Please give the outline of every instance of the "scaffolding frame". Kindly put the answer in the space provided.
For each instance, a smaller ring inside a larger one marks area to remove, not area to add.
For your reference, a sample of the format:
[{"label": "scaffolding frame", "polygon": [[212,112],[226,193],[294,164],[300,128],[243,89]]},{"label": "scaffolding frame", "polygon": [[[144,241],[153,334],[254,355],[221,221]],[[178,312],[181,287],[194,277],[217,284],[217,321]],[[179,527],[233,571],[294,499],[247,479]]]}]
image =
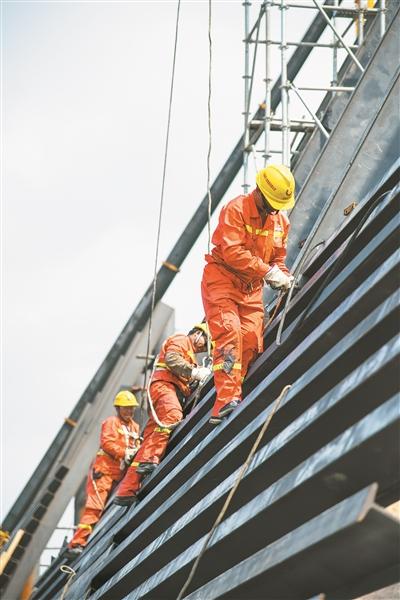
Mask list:
[{"label": "scaffolding frame", "polygon": [[[292,157],[296,154],[295,144],[298,140],[298,135],[308,133],[316,127],[327,140],[330,134],[305,99],[303,93],[313,91],[333,94],[342,93],[351,94],[355,87],[338,86],[338,49],[343,48],[362,74],[364,70],[355,53],[364,41],[364,27],[367,15],[379,18],[381,38],[385,33],[386,25],[385,20],[386,0],[353,0],[353,7],[341,6],[342,0],[334,0],[329,4],[321,4],[321,0],[311,0],[307,3],[290,0],[262,0],[255,24],[250,29],[250,12],[252,4],[251,0],[245,0],[243,4],[244,10],[244,103],[243,186],[244,194],[250,190],[249,175],[249,156],[253,154],[255,162],[257,154],[261,154],[265,167],[274,155],[281,155],[283,164],[290,166]],[[289,47],[305,46],[313,48],[331,48],[331,66],[332,78],[329,86],[297,86],[288,79],[287,67]],[[332,32],[332,41],[328,43],[287,40],[287,25],[288,11],[293,8],[319,12]],[[251,97],[254,85],[255,69],[259,45],[264,46],[265,68],[264,86],[265,101],[258,106],[264,109],[263,119],[255,121],[250,120]],[[271,46],[279,46],[280,54],[281,96],[280,100],[282,116],[279,120],[271,111],[271,93],[273,84],[271,64]],[[303,105],[309,116],[293,119],[290,115],[290,96],[293,92]],[[257,150],[251,142],[251,130],[263,124],[263,135],[264,141],[262,150]],[[271,35],[271,14],[273,10],[280,10],[280,39],[273,39]],[[273,149],[271,145],[271,135],[272,131],[281,131],[281,147]],[[349,44],[343,39],[354,24],[356,29],[356,43]],[[341,18],[351,18],[350,22],[341,34],[339,30]],[[260,39],[260,31],[264,31],[264,39]],[[296,134],[291,142],[291,132]]]}]

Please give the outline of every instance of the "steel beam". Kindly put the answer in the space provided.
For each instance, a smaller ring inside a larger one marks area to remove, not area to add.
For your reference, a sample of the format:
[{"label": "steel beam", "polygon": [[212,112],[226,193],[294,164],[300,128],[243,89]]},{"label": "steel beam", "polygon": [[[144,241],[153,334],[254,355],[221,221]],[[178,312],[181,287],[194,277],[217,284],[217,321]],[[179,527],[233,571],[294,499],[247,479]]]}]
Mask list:
[{"label": "steel beam", "polygon": [[[204,582],[221,573],[227,572],[229,568],[244,559],[247,549],[252,552],[257,544],[265,545],[294,529],[309,519],[372,481],[377,481],[385,488],[385,479],[389,475],[390,485],[398,481],[398,438],[397,433],[400,416],[400,407],[396,397],[394,397],[290,472],[267,488],[263,480],[268,471],[266,458],[270,451],[269,445],[258,452],[245,475],[237,493],[239,500],[234,501],[225,519],[217,529],[204,558],[206,562],[199,576]],[[195,544],[185,550],[157,572],[142,584],[125,596],[132,588],[133,576],[122,591],[103,596],[103,600],[117,600],[125,597],[131,599],[173,597],[180,588],[191,564],[201,549],[203,540],[199,539]],[[228,491],[233,483],[234,475],[221,485]],[[381,452],[389,459],[385,467],[380,459]],[[238,509],[237,502],[243,502],[246,496],[252,499]],[[133,553],[131,562],[124,572],[133,569],[135,558]],[[236,542],[245,536],[246,544],[241,546]],[[217,487],[210,495],[214,496],[219,491]],[[213,521],[212,515],[208,522],[208,529]],[[99,596],[95,593],[92,600],[98,600]],[[217,505],[214,515],[219,514]]]},{"label": "steel beam", "polygon": [[[268,595],[275,600],[290,600],[294,598],[306,598],[322,588],[335,589],[339,580],[351,582],[371,574],[371,569],[384,570],[387,564],[392,566],[390,583],[396,580],[396,566],[398,559],[398,523],[372,502],[371,497],[362,496],[369,492],[363,491],[345,500],[249,558],[185,597],[189,600],[213,600],[217,598],[229,600],[233,597],[237,600],[252,598],[257,599],[264,597],[262,590],[268,590]],[[126,599],[132,600],[136,596],[129,594]],[[373,545],[375,553],[368,552]]]},{"label": "steel beam", "polygon": [[[250,409],[260,404],[256,400],[258,396],[265,398],[268,389],[267,384],[274,380],[276,373],[271,373],[264,386],[260,386],[246,401],[241,409],[247,409],[241,416],[239,412],[235,415],[239,422],[233,428],[233,424],[228,428],[225,427],[225,436],[221,436],[222,440],[213,439],[210,435],[205,438],[199,443],[199,438],[194,445],[194,449],[190,455],[187,448],[183,452],[187,455],[184,460],[180,455],[180,460],[178,465],[175,469],[175,476],[173,471],[168,474],[166,473],[172,469],[167,457],[160,467],[160,471],[157,478],[155,476],[145,485],[145,489],[151,484],[155,485],[154,477],[158,481],[162,480],[163,488],[157,488],[145,498],[134,511],[131,518],[125,519],[125,526],[121,531],[125,535],[140,525],[140,531],[145,529],[150,536],[152,528],[157,527],[154,502],[158,505],[170,498],[176,512],[178,505],[178,498],[174,495],[173,490],[177,485],[181,490],[183,485],[188,485],[193,495],[194,481],[184,484],[182,477],[182,471],[189,469],[193,472],[196,468],[196,462],[203,464],[207,457],[212,457],[221,445],[226,445],[226,434],[231,434],[232,430],[241,432],[243,428],[243,424],[248,423],[254,416],[254,411],[252,414]],[[354,349],[354,345],[351,344],[353,332],[348,337],[349,341],[339,342],[337,351],[328,356],[321,352],[327,363],[332,365],[332,373],[337,377],[337,372],[334,374],[337,364],[347,365],[350,358],[349,353],[354,357],[361,357],[360,352],[365,345],[364,341],[360,339],[360,345],[359,350],[351,352],[350,348]],[[324,369],[320,374],[320,380],[317,376],[316,384],[312,387],[309,384],[301,402],[298,397],[296,402],[292,404],[295,412],[288,413],[283,417],[275,416],[276,420],[275,422],[274,431],[279,430],[279,424],[284,417],[285,424],[289,420],[297,415],[296,411],[300,411],[305,408],[304,401],[313,402],[313,397],[311,394],[311,389],[317,389],[322,386],[326,385],[329,380],[326,375]],[[386,303],[382,308],[377,310],[377,317],[366,317],[363,327],[368,329],[381,315],[389,315],[392,311]],[[368,337],[377,340],[378,346],[381,340],[380,335],[371,333]],[[341,350],[345,353],[342,361],[338,361],[338,356],[337,352]],[[318,364],[315,366],[314,377],[321,371],[321,366]],[[96,555],[101,554],[105,550],[100,546],[97,550]],[[357,335],[357,331],[354,331],[354,343],[356,343]],[[238,441],[231,442],[234,447],[238,446]],[[349,301],[350,306],[354,306],[351,297]],[[321,340],[326,339],[321,330]],[[201,495],[206,493],[205,489],[201,488]],[[162,508],[168,512],[168,504]],[[233,460],[233,464],[235,464],[234,459],[230,457],[228,464]],[[292,363],[290,355],[288,358],[288,364]],[[203,486],[209,482],[206,477]],[[209,446],[208,454],[203,453]],[[110,556],[106,561],[110,566]],[[349,343],[349,351],[345,351]],[[170,518],[173,518],[172,514],[170,510]],[[188,505],[183,509],[187,511]],[[354,311],[357,313],[357,306]],[[215,446],[218,440],[218,447]],[[338,312],[342,312],[339,307]],[[392,330],[392,325],[388,328]],[[122,539],[120,534],[118,534],[120,539]],[[203,423],[203,428],[206,424],[207,423]],[[196,481],[199,478],[195,476]],[[236,460],[240,461],[240,457]]]},{"label": "steel beam", "polygon": [[[393,92],[394,81],[399,77],[399,68],[395,60],[399,50],[399,25],[400,17],[398,12],[372,58],[357,87],[349,99],[347,107],[331,134],[330,141],[321,151],[318,159],[303,185],[296,204],[290,215],[292,226],[288,249],[288,265],[297,265],[299,260],[298,251],[300,241],[308,237],[308,244],[302,248],[302,252],[306,251],[313,236],[309,235],[318,225],[330,204],[331,199],[351,165],[354,154],[362,149],[364,133],[379,130],[379,137],[393,140],[393,115],[382,124],[378,119],[380,112],[389,106],[385,101],[387,96]],[[379,167],[381,172],[386,170],[393,162],[391,158],[386,162],[385,154],[379,154]],[[356,174],[352,176],[361,177],[360,173]],[[339,220],[335,226],[341,225]],[[315,220],[316,215],[320,216]]]},{"label": "steel beam", "polygon": [[[349,426],[354,424],[360,417],[364,416],[380,403],[391,396],[394,388],[388,385],[390,380],[396,388],[395,379],[396,365],[400,343],[395,339],[383,349],[379,351],[312,406],[286,429],[284,425],[291,421],[286,405],[300,403],[304,409],[304,402],[312,394],[310,385],[303,387],[304,394],[295,386],[274,418],[274,430],[264,438],[261,449],[269,442],[268,475],[262,479],[265,486],[277,479]],[[152,561],[161,567],[170,556],[168,546],[172,544],[174,553],[187,546],[199,530],[195,523],[204,518],[207,526],[210,507],[207,494],[211,494],[216,481],[220,481],[230,469],[239,467],[258,431],[271,409],[267,409],[252,422],[215,457],[204,466],[205,477],[212,480],[211,488],[193,490],[192,501],[199,501],[189,511],[179,510],[179,502],[174,501],[174,517],[177,521],[161,534],[158,539],[150,544]],[[108,595],[116,593],[112,582],[119,582],[121,573],[111,581],[111,575],[124,565],[128,556],[134,556],[141,575],[136,576],[124,567],[124,577],[144,577],[141,553],[137,554],[137,548],[145,545],[147,537],[145,524],[134,532],[103,562],[104,574],[95,578],[96,582],[108,580],[106,587]],[[102,569],[100,564],[78,580],[74,591],[75,595],[83,594],[90,581]],[[196,487],[197,476],[189,480],[182,493],[186,493]],[[252,485],[251,494],[256,494],[256,488]],[[365,397],[365,402],[359,403],[359,397]],[[214,497],[212,502],[218,501],[218,497]]]}]

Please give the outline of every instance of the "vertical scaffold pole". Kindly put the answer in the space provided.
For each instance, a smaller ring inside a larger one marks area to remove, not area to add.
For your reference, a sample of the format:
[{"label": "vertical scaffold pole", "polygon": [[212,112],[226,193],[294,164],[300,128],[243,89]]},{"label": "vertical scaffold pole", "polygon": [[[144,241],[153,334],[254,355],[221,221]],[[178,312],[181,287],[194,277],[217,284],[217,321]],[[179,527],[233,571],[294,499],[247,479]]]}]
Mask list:
[{"label": "vertical scaffold pole", "polygon": [[280,11],[281,9],[281,43],[280,47],[281,51],[281,77],[282,121],[282,161],[286,166],[290,166],[289,145],[289,135],[290,131],[289,124],[289,105],[287,71],[287,52],[286,27],[286,17],[287,5],[286,0],[281,0]]},{"label": "vertical scaffold pole", "polygon": [[362,44],[364,40],[364,13],[361,5],[360,4],[358,11],[358,37],[357,41],[358,45]]},{"label": "vertical scaffold pole", "polygon": [[270,22],[271,16],[271,0],[265,0],[265,33],[266,37],[265,52],[265,109],[264,132],[264,166],[266,166],[271,157],[271,117],[272,119],[271,110],[271,88],[272,84],[271,69],[271,26]]},{"label": "vertical scaffold pole", "polygon": [[[332,84],[331,82],[332,87],[338,86],[338,71],[337,67],[338,63],[338,41],[335,34],[333,32],[333,41],[332,39],[333,46],[332,79]],[[335,28],[337,24],[336,16],[336,12],[333,12],[332,16],[332,20]],[[339,0],[334,0],[334,6],[339,6]]]},{"label": "vertical scaffold pole", "polygon": [[386,0],[380,0],[380,34],[382,38],[385,34],[386,24]]},{"label": "vertical scaffold pole", "polygon": [[249,81],[250,77],[249,68],[250,63],[249,56],[250,51],[249,36],[249,15],[251,2],[245,0],[243,4],[244,8],[244,29],[245,41],[244,39],[245,46],[244,75],[244,137],[243,160],[243,188],[244,194],[247,194],[249,189],[248,178],[249,144],[250,139],[249,130]]}]

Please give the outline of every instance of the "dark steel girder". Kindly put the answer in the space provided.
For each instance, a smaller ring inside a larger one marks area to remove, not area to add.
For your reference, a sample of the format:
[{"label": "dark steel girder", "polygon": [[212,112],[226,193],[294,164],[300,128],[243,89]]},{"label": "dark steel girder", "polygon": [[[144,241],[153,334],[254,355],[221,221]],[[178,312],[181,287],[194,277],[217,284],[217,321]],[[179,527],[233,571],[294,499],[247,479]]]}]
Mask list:
[{"label": "dark steel girder", "polygon": [[[316,403],[279,435],[277,433],[290,421],[285,418],[285,409],[281,406],[278,426],[264,438],[261,448],[270,443],[267,475],[262,478],[262,486],[266,487],[334,438],[338,434],[354,423],[392,395],[400,342],[395,338],[386,347],[375,354]],[[216,515],[218,496],[210,498],[215,482],[220,481],[241,465],[270,409],[266,409],[260,416],[251,423],[227,446],[204,466],[203,473],[208,486],[195,489],[197,476],[189,480],[182,493],[191,493],[193,505],[189,511],[181,510],[179,504],[175,502],[165,510],[173,510],[176,522],[160,534],[144,551],[138,553],[139,548],[146,544],[147,533],[140,528],[134,532],[103,562],[104,570],[95,580],[96,584],[109,580],[105,587],[107,594],[93,597],[106,599],[116,597],[122,580],[133,577],[137,583],[149,576],[155,563],[161,568],[170,559],[172,554],[177,554],[197,539],[193,536],[206,533],[210,523],[210,508]],[[84,574],[77,583],[76,594],[82,594],[93,578],[93,569],[92,576]],[[302,400],[296,386],[285,400],[285,404],[295,404]],[[124,569],[111,580],[111,575],[123,567],[131,556],[135,556],[135,565],[130,569]],[[250,501],[257,491],[257,487],[252,485],[248,494],[241,495],[241,502]],[[360,397],[366,399],[361,404]],[[146,560],[151,562],[146,566]]]},{"label": "dark steel girder", "polygon": [[[156,488],[156,493],[146,497],[133,514],[131,519],[125,520],[125,526],[120,532],[125,532],[123,537],[131,530],[135,529],[134,537],[142,543],[144,534],[150,538],[156,535],[153,531],[165,528],[167,524],[165,517],[173,520],[179,510],[186,511],[190,506],[189,498],[182,506],[179,502],[179,496],[190,488],[190,495],[192,500],[195,493],[195,480],[200,487],[198,493],[201,497],[209,491],[209,485],[213,486],[214,478],[207,477],[201,478],[202,473],[200,472],[187,481],[165,474],[162,484],[163,489]],[[306,384],[308,374],[304,373],[304,383],[298,381],[293,391],[296,401],[286,403],[281,408],[282,414],[274,416],[274,426],[270,433],[275,434],[303,410],[318,399],[317,389],[324,390],[329,381],[323,368],[319,378],[318,373],[321,369],[318,363],[314,369],[314,376],[316,380],[313,393],[310,385]],[[368,317],[361,325],[364,329],[364,335],[360,338],[359,349],[352,353],[356,360],[363,358],[359,351],[365,344],[366,336],[370,330],[369,338],[375,339],[379,348],[381,337],[375,327],[375,323],[379,323],[383,314],[388,316],[394,312],[387,303],[383,307],[376,309],[376,317]],[[215,449],[208,435],[196,448],[191,455],[187,455],[179,464],[179,470],[190,469],[191,473],[196,469],[196,464],[193,464],[193,454],[200,456],[199,460],[202,464],[207,458],[215,456]],[[341,364],[347,374],[346,367],[349,363],[346,357],[357,345],[357,331],[354,331],[354,339],[337,345],[336,352],[332,351],[331,356],[324,356],[327,363],[332,365],[332,370],[336,370],[336,365]],[[244,454],[248,449],[251,439],[247,440],[247,447],[242,445],[236,439],[229,442],[228,447],[230,452],[236,453],[236,459],[231,453],[225,463],[225,469],[241,464]],[[251,418],[249,414],[250,406],[256,405],[258,396],[265,398],[264,388],[260,385],[247,400],[243,408],[248,408],[241,416],[235,430],[241,431],[243,427]],[[157,518],[156,508],[154,504],[158,505],[164,501],[163,512],[167,513],[163,518],[160,514],[161,522]],[[251,422],[244,431],[248,435],[260,426],[260,418],[255,426]],[[100,540],[99,548],[93,547],[94,556],[105,552],[101,542],[106,540]],[[123,555],[126,550],[125,542],[122,542],[116,552]],[[106,560],[107,566],[106,570],[109,574],[113,559],[109,555]],[[231,428],[226,428],[222,447],[227,442],[225,436],[230,434]],[[87,568],[87,563],[90,559],[89,554],[81,568]],[[341,352],[344,357],[342,361],[337,360]],[[389,331],[393,331],[394,322],[389,327]],[[211,465],[207,465],[206,471],[212,470]],[[172,492],[178,487],[178,496]],[[338,378],[340,369],[334,375]],[[104,545],[109,544],[110,537]],[[208,454],[203,453],[208,448]],[[397,303],[393,297],[392,302]],[[324,339],[323,333],[320,339]],[[292,413],[289,407],[292,406]],[[294,393],[299,388],[298,393]],[[146,512],[148,516],[146,521]],[[224,458],[224,454],[220,455]]]},{"label": "dark steel girder", "polygon": [[[217,529],[203,558],[203,568],[199,569],[197,579],[193,583],[192,590],[245,559],[247,552],[251,554],[294,529],[329,507],[373,481],[384,487],[398,481],[398,428],[400,416],[400,408],[397,398],[394,397],[343,433],[269,487],[263,481],[268,472],[270,447],[266,446],[258,452],[243,479],[225,519]],[[137,599],[168,598],[176,592],[184,581],[192,562],[198,554],[204,538],[200,535],[197,542],[173,558],[173,549],[170,549],[170,562],[156,573],[152,566],[150,578],[126,596],[132,600]],[[125,597],[123,588],[116,594],[114,589],[111,595],[93,595],[93,600],[117,600]],[[137,556],[133,555],[129,570],[132,576],[129,580],[125,580],[125,594],[131,590]],[[214,497],[224,486],[227,493],[235,479],[233,474],[209,494]],[[207,533],[219,509],[220,503],[209,518]],[[387,464],[382,464],[381,456],[387,457]],[[246,544],[239,544],[245,538]],[[284,513],[285,519],[279,518]]]},{"label": "dark steel girder", "polygon": [[[260,600],[265,597],[266,589],[269,597],[275,600],[306,600],[309,596],[322,590],[329,593],[337,587],[339,581],[345,581],[350,584],[370,576],[371,570],[387,571],[387,565],[390,565],[389,581],[396,581],[396,566],[398,558],[398,525],[392,517],[373,503],[374,490],[372,486],[336,505],[257,553],[187,596],[185,600],[213,600],[217,598],[231,600],[234,596],[235,600]],[[372,544],[377,551],[373,556],[368,551]],[[134,596],[130,594],[125,599],[133,600]]]}]

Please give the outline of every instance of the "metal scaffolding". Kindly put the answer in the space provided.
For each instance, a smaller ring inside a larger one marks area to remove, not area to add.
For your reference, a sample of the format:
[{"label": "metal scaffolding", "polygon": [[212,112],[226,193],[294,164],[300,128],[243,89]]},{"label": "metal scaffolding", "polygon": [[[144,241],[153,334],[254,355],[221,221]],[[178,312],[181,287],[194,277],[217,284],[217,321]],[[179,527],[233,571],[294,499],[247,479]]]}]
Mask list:
[{"label": "metal scaffolding", "polygon": [[[264,0],[259,3],[258,14],[254,26],[250,28],[252,2],[245,0],[243,4],[244,8],[244,46],[245,50],[244,69],[244,105],[243,188],[246,194],[249,190],[251,178],[249,174],[249,155],[253,154],[256,169],[266,165],[273,157],[280,156],[282,163],[290,166],[292,157],[297,153],[296,147],[301,140],[301,134],[309,133],[311,129],[318,128],[325,140],[329,139],[329,133],[303,92],[318,92],[321,98],[326,94],[346,94],[349,99],[355,87],[339,85],[338,76],[340,65],[347,56],[358,67],[360,76],[365,70],[357,56],[357,50],[364,42],[364,34],[367,18],[379,18],[381,38],[385,32],[386,0],[331,0],[323,3],[319,0],[310,0],[306,3],[287,0]],[[290,47],[302,47],[317,49],[331,49],[331,84],[322,83],[317,85],[295,85],[288,77],[288,55]],[[297,19],[300,8],[305,15],[312,10],[317,11],[326,22],[332,33],[331,41],[322,41],[289,40],[289,19],[294,10]],[[260,106],[263,110],[263,119],[251,120],[251,95],[255,87],[257,52],[260,44],[265,48],[264,83],[265,100]],[[273,80],[272,50],[274,46],[280,49],[280,116],[275,115],[271,107],[271,95]],[[251,131],[263,124],[262,148],[256,150]],[[296,97],[300,102],[308,115],[294,115],[290,105]],[[271,25],[277,10],[279,14],[279,27]],[[279,31],[279,39],[272,39],[272,31]],[[261,154],[264,163],[257,164],[257,158]],[[346,41],[352,34],[355,39],[351,42]],[[281,136],[272,134],[279,131]]]}]

